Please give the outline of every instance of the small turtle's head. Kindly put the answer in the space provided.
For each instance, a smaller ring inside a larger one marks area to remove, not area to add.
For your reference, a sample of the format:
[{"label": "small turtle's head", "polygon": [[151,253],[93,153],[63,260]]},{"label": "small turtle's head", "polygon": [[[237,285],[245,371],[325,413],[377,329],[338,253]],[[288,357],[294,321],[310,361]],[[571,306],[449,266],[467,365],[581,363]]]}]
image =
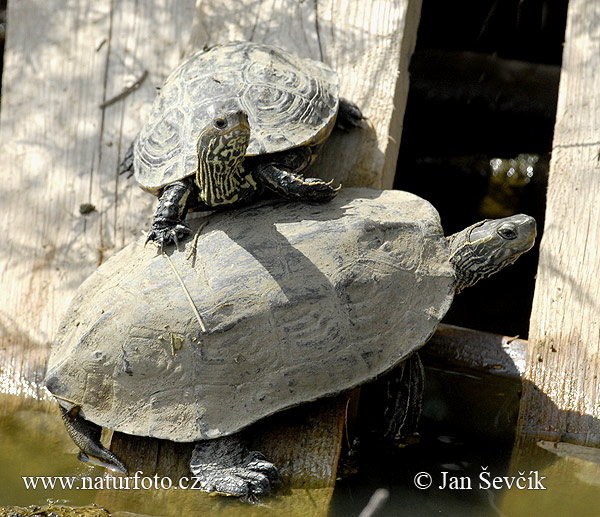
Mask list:
[{"label": "small turtle's head", "polygon": [[536,222],[534,218],[523,214],[517,214],[506,218],[491,220],[484,220],[448,237],[450,255],[449,259],[455,270],[455,292],[459,292],[466,287],[473,285],[481,279],[486,278],[511,264],[534,245],[536,234]]},{"label": "small turtle's head", "polygon": [[241,180],[240,175],[243,161],[250,139],[250,130],[247,113],[238,109],[215,114],[211,121],[202,131],[197,141],[198,163],[196,179],[200,192],[200,199],[209,206],[232,203],[236,201]]}]

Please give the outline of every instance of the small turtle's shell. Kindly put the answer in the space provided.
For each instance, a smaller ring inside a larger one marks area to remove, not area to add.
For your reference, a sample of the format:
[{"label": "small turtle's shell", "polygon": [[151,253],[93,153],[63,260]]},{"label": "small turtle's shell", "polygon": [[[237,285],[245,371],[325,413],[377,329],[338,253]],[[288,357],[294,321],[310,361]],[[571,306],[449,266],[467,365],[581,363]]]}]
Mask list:
[{"label": "small turtle's shell", "polygon": [[262,418],[286,408],[352,388],[389,370],[426,342],[449,307],[453,296],[454,271],[448,261],[448,250],[436,210],[421,198],[402,192],[344,188],[332,202],[317,207],[299,203],[266,204],[210,215],[198,239],[195,257],[187,258],[192,240],[187,241],[186,250],[168,252],[208,330],[204,333],[168,260],[140,239],[107,261],[79,288],[58,333],[49,361],[47,385],[53,394],[81,405],[82,416],[94,423],[126,433],[180,441],[194,441],[233,433]]},{"label": "small turtle's shell", "polygon": [[152,191],[195,173],[198,166],[197,143],[200,132],[222,110],[243,109],[248,116],[251,132],[248,155],[278,152],[297,146],[318,144],[328,136],[334,124],[339,103],[337,74],[323,63],[297,57],[276,47],[250,42],[234,42],[196,53],[181,64],[168,78],[154,102],[149,119],[141,131],[134,147],[135,175],[141,186]]}]

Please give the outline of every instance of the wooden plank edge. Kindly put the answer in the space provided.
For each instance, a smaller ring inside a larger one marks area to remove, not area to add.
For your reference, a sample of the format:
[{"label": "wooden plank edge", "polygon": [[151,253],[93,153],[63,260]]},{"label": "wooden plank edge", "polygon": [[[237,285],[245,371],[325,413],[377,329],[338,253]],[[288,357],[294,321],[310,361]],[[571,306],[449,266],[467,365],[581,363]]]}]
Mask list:
[{"label": "wooden plank edge", "polygon": [[528,346],[527,340],[445,324],[440,324],[431,339],[421,350],[421,357],[426,365],[434,363],[449,369],[456,368],[466,368],[475,370],[481,373],[504,376],[510,378],[521,379],[525,370]]}]

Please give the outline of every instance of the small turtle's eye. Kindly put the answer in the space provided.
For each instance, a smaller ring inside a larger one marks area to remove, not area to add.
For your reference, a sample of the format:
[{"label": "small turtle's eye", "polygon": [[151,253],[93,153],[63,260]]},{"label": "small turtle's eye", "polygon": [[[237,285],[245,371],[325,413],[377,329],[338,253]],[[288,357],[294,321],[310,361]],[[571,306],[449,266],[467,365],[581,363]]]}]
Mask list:
[{"label": "small turtle's eye", "polygon": [[223,129],[227,126],[227,122],[225,119],[221,118],[215,118],[213,121],[213,125],[218,129]]},{"label": "small turtle's eye", "polygon": [[507,240],[512,240],[516,238],[517,236],[517,232],[511,227],[513,226],[501,226],[497,231],[499,235],[503,238]]}]

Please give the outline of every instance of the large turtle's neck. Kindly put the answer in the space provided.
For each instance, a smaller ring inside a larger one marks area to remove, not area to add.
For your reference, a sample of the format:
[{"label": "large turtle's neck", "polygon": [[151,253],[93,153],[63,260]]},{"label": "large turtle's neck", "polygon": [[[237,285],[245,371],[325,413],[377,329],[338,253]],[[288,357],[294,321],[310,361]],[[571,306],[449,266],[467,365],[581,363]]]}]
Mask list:
[{"label": "large turtle's neck", "polygon": [[486,278],[511,264],[523,253],[530,249],[534,244],[536,233],[535,220],[529,216],[521,214],[501,219],[481,221],[447,238],[450,255],[449,260],[454,267],[455,273],[455,292],[459,292],[465,288],[473,285],[482,279]]},{"label": "large turtle's neck", "polygon": [[486,277],[478,275],[479,265],[483,258],[477,254],[476,245],[469,240],[469,232],[476,225],[474,225],[447,237],[448,245],[450,253],[449,260],[454,267],[455,275],[455,292],[458,293],[465,288],[473,285],[481,279]]}]

